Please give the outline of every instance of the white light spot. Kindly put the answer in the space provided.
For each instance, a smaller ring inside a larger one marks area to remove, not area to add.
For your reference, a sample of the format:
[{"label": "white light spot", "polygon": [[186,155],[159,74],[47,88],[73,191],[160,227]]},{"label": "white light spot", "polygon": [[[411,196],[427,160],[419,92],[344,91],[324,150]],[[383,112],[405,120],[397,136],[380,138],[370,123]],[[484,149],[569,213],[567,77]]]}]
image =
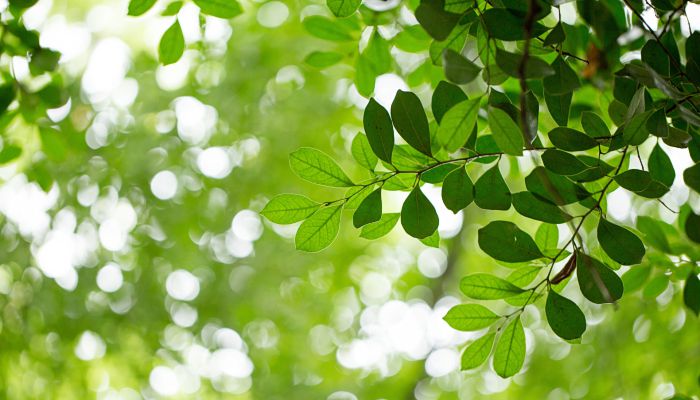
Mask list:
[{"label": "white light spot", "polygon": [[197,157],[197,165],[200,171],[205,175],[212,178],[219,179],[226,177],[231,172],[232,168],[230,159],[225,149],[221,147],[211,147],[201,151]]},{"label": "white light spot", "polygon": [[274,28],[283,24],[289,15],[289,9],[284,3],[277,1],[271,1],[264,4],[258,9],[257,18],[258,22],[263,26],[269,28]]},{"label": "white light spot", "polygon": [[210,366],[216,375],[225,375],[236,378],[244,378],[249,377],[252,373],[254,368],[253,364],[246,354],[238,350],[229,348],[216,350],[211,356],[210,361]]},{"label": "white light spot", "polygon": [[426,360],[425,365],[425,369],[427,374],[434,377],[439,377],[444,376],[459,368],[460,358],[458,353],[453,349],[446,349],[439,349],[431,353]]},{"label": "white light spot", "polygon": [[86,361],[97,359],[102,357],[105,353],[106,345],[99,335],[91,331],[85,331],[81,336],[74,350],[76,356],[80,359]]},{"label": "white light spot", "polygon": [[169,295],[173,298],[178,300],[189,301],[195,299],[199,293],[200,287],[199,281],[197,277],[188,271],[180,269],[170,273],[166,280],[166,288]]},{"label": "white light spot", "polygon": [[422,251],[418,258],[417,262],[419,271],[425,276],[429,278],[436,278],[442,275],[445,271],[447,263],[447,257],[442,249],[429,248]]},{"label": "white light spot", "polygon": [[96,279],[98,287],[103,291],[109,293],[114,292],[120,289],[123,283],[123,276],[120,268],[117,264],[113,263],[109,263],[100,269],[97,275]]},{"label": "white light spot", "polygon": [[155,197],[162,200],[168,200],[174,197],[177,191],[178,185],[177,178],[173,172],[166,170],[157,173],[152,179],[150,185],[151,190]]},{"label": "white light spot", "polygon": [[377,77],[375,85],[375,97],[376,101],[386,108],[389,109],[397,91],[402,90],[407,91],[408,87],[402,78],[394,74],[387,74]]},{"label": "white light spot", "polygon": [[232,232],[239,238],[248,241],[255,241],[262,235],[263,227],[258,214],[250,210],[242,210],[235,215],[232,221],[231,228]]},{"label": "white light spot", "polygon": [[163,366],[158,366],[153,369],[150,374],[149,379],[150,386],[159,394],[165,396],[170,396],[176,394],[179,390],[179,382],[176,374],[171,368]]}]

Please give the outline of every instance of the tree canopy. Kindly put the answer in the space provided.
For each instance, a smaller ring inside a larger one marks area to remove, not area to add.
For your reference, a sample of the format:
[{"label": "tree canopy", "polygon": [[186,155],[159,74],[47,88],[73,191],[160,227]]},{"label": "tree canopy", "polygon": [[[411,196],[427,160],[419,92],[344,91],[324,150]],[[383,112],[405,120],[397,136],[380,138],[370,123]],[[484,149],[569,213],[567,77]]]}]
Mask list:
[{"label": "tree canopy", "polygon": [[700,392],[700,279],[700,3],[686,0],[330,0],[323,1],[147,0],[80,2],[64,0],[8,0],[0,22],[0,224],[2,231],[0,270],[0,389],[6,398],[249,398],[253,399],[478,398],[692,398]]}]

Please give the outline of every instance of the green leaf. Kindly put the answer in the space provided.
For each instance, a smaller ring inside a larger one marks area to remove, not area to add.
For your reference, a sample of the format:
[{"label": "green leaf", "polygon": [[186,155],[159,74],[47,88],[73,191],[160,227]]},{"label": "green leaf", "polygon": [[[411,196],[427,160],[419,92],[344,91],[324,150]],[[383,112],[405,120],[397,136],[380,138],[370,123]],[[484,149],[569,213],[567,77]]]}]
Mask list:
[{"label": "green leaf", "polygon": [[513,222],[499,221],[493,221],[478,231],[478,243],[480,248],[487,254],[496,260],[513,263],[529,261],[543,257],[543,255],[531,237],[525,232],[521,230]]},{"label": "green leaf", "polygon": [[613,303],[621,298],[624,290],[622,280],[609,267],[597,260],[583,253],[577,252],[577,278],[581,292],[588,300],[596,304]]},{"label": "green leaf", "polygon": [[422,0],[416,9],[415,16],[422,27],[435,39],[439,41],[446,39],[450,34],[460,19],[460,15],[444,11],[444,0]]},{"label": "green leaf", "polygon": [[648,188],[652,181],[650,172],[635,169],[631,169],[615,176],[614,179],[620,186],[630,191],[637,193],[641,192]]},{"label": "green leaf", "polygon": [[575,156],[570,153],[555,149],[548,149],[541,156],[545,168],[557,174],[564,175],[576,175],[590,168]]},{"label": "green leaf", "polygon": [[306,56],[304,62],[308,65],[317,68],[321,69],[329,67],[338,63],[343,59],[343,55],[339,53],[335,52],[329,52],[315,51]]},{"label": "green leaf", "polygon": [[640,263],[645,253],[644,245],[636,235],[627,229],[612,223],[601,217],[597,230],[598,239],[603,249],[607,255],[617,262],[623,265],[631,265]]},{"label": "green leaf", "polygon": [[647,64],[658,73],[664,76],[670,76],[670,59],[659,42],[655,40],[650,40],[646,42],[641,51],[641,58],[643,62]]},{"label": "green leaf", "polygon": [[691,310],[698,316],[700,313],[700,280],[695,272],[691,272],[686,281],[683,292],[683,297],[685,305]]},{"label": "green leaf", "polygon": [[610,136],[610,131],[607,125],[599,115],[595,113],[588,111],[584,111],[581,115],[581,123],[585,133],[589,136],[594,138],[605,137]]},{"label": "green leaf", "polygon": [[147,12],[156,2],[156,0],[130,0],[129,2],[127,15],[132,16],[139,16]]},{"label": "green leaf", "polygon": [[491,325],[501,317],[482,305],[476,304],[461,304],[451,308],[443,318],[452,328],[461,331],[478,331]]},{"label": "green leaf", "polygon": [[444,115],[454,106],[468,99],[466,95],[458,86],[445,81],[440,81],[433,93],[431,104],[431,108],[436,121],[440,124]]},{"label": "green leaf", "polygon": [[625,293],[631,293],[637,290],[639,290],[648,279],[650,275],[651,271],[651,267],[643,265],[641,266],[636,266],[630,269],[622,275],[622,278],[624,290]]},{"label": "green leaf", "polygon": [[697,243],[700,243],[700,216],[691,211],[688,215],[685,221],[685,231],[688,238]]},{"label": "green leaf", "polygon": [[271,199],[260,213],[262,215],[272,222],[279,224],[291,224],[308,218],[320,208],[321,204],[314,201],[304,196],[295,194],[281,194]]},{"label": "green leaf", "polygon": [[319,210],[300,225],[295,237],[295,244],[297,249],[308,252],[318,252],[329,246],[334,240],[338,234],[341,217],[342,205],[323,208]]},{"label": "green leaf", "polygon": [[580,338],[585,331],[587,326],[585,316],[578,306],[572,301],[562,296],[555,291],[550,289],[548,295],[545,308],[548,322],[553,332],[563,339],[570,340]]},{"label": "green leaf", "polygon": [[343,187],[354,186],[354,184],[341,168],[330,156],[319,150],[313,148],[303,147],[290,154],[290,165],[292,169],[299,177],[315,184],[334,187]]},{"label": "green leaf", "polygon": [[344,205],[344,210],[356,210],[362,202],[374,189],[374,185],[369,185],[365,186],[355,186],[351,187],[346,191],[345,196],[347,200]]},{"label": "green leaf", "polygon": [[675,179],[675,170],[669,157],[657,143],[651,153],[648,160],[648,167],[650,175],[652,179],[660,182],[666,186],[671,187]]},{"label": "green leaf", "polygon": [[517,286],[522,287],[530,284],[539,274],[543,269],[542,267],[538,266],[524,266],[516,269],[511,272],[505,279]]},{"label": "green leaf", "polygon": [[363,122],[368,141],[375,154],[382,160],[391,163],[392,159],[392,153],[394,145],[394,132],[391,120],[388,111],[372,98],[371,98],[364,112]]},{"label": "green leaf", "polygon": [[511,195],[508,187],[499,170],[498,164],[495,164],[494,166],[482,174],[475,184],[474,189],[474,200],[476,205],[482,209],[497,210],[506,210],[510,208],[511,202]]},{"label": "green leaf", "polygon": [[443,63],[446,77],[448,80],[457,84],[465,84],[474,80],[481,71],[481,68],[465,58],[464,56],[451,49],[446,49],[443,55]]},{"label": "green leaf", "polygon": [[20,156],[22,152],[22,148],[11,144],[6,144],[0,152],[0,165],[7,163],[14,160]]},{"label": "green leaf", "polygon": [[655,136],[665,138],[669,136],[669,128],[666,113],[663,107],[653,112],[646,121],[645,126],[648,132]]},{"label": "green leaf", "polygon": [[491,351],[497,333],[493,332],[485,335],[471,343],[464,351],[461,358],[461,370],[467,370],[476,368],[483,364],[487,359]]},{"label": "green leaf", "polygon": [[558,56],[552,63],[553,74],[544,77],[543,82],[545,91],[556,95],[560,95],[572,92],[580,87],[580,82],[576,73],[561,56]]},{"label": "green leaf", "polygon": [[559,235],[558,229],[556,225],[546,223],[542,223],[538,228],[535,235],[535,241],[539,248],[544,250],[551,249],[556,249],[558,245]]},{"label": "green leaf", "polygon": [[347,17],[355,13],[359,7],[362,1],[360,0],[326,0],[327,6],[336,17],[343,18]]},{"label": "green leaf", "polygon": [[174,16],[178,14],[183,5],[183,1],[174,1],[169,4],[166,7],[161,13],[162,16]]},{"label": "green leaf", "polygon": [[378,159],[376,155],[374,154],[366,136],[362,133],[358,133],[353,140],[351,147],[351,152],[355,160],[363,167],[371,171],[375,169]]},{"label": "green leaf", "polygon": [[403,204],[401,212],[401,222],[404,229],[410,236],[420,239],[430,236],[437,229],[439,222],[437,212],[426,196],[424,195],[419,186],[416,186],[407,197]]},{"label": "green leaf", "polygon": [[193,0],[194,2],[201,10],[205,14],[220,18],[226,18],[224,19],[232,18],[242,13],[243,11],[239,3],[235,0]]},{"label": "green leaf", "polygon": [[636,146],[641,144],[648,138],[649,134],[648,130],[646,128],[646,122],[650,115],[650,112],[643,112],[645,113],[638,114],[631,118],[623,128],[623,138],[626,143]]},{"label": "green leaf", "polygon": [[512,200],[513,206],[518,213],[522,215],[539,221],[557,224],[568,222],[572,217],[554,204],[538,197],[529,192],[526,191],[512,194]]},{"label": "green leaf", "polygon": [[664,292],[668,288],[669,282],[669,277],[665,275],[656,275],[644,288],[642,294],[643,298],[652,299],[656,298]]},{"label": "green leaf", "polygon": [[419,238],[420,242],[427,246],[435,248],[440,248],[440,236],[438,231],[436,230],[430,236],[420,239]]},{"label": "green leaf", "polygon": [[566,177],[554,173],[542,167],[536,167],[525,179],[526,186],[527,190],[555,204],[562,205],[574,203],[590,197],[590,194],[581,186],[575,183]]},{"label": "green leaf", "polygon": [[465,145],[469,137],[474,131],[477,121],[480,102],[480,98],[465,100],[449,109],[442,119],[437,131],[437,138],[439,143],[449,152],[454,152]]},{"label": "green leaf", "polygon": [[158,50],[160,62],[164,65],[172,64],[178,61],[183,55],[185,47],[184,37],[178,20],[176,19],[174,23],[164,33],[160,41]]},{"label": "green leaf", "polygon": [[[522,54],[512,53],[497,48],[495,58],[496,64],[503,72],[512,77],[519,78],[520,76],[520,66],[523,56]],[[525,66],[524,75],[526,79],[531,79],[547,77],[555,73],[551,66],[541,59],[530,55],[528,58]]]},{"label": "green leaf", "polygon": [[683,175],[685,184],[697,192],[700,193],[700,163],[696,163],[695,165],[690,167],[684,171]]},{"label": "green leaf", "polygon": [[568,93],[561,95],[557,95],[551,94],[545,91],[544,94],[545,102],[552,117],[557,124],[564,127],[568,124],[569,114],[572,97],[572,93]]},{"label": "green leaf", "polygon": [[[491,38],[506,41],[513,41],[525,39],[525,21],[520,17],[516,16],[505,9],[501,8],[491,8],[482,13],[482,20],[488,33]],[[542,25],[535,23],[533,27],[533,36],[538,36],[544,32]]]},{"label": "green leaf", "polygon": [[549,132],[548,136],[553,145],[560,149],[568,151],[581,151],[590,149],[595,147],[599,144],[596,140],[581,132],[570,128],[562,127],[557,127]]},{"label": "green leaf", "polygon": [[562,26],[561,21],[552,29],[543,42],[543,46],[551,46],[556,44],[563,43],[566,38],[565,32]]},{"label": "green leaf", "polygon": [[442,183],[447,176],[448,175],[460,166],[450,163],[446,163],[430,169],[420,174],[420,178],[423,182],[437,184]]},{"label": "green leaf", "polygon": [[363,53],[357,57],[355,68],[355,76],[354,83],[359,94],[365,97],[369,97],[374,91],[376,79],[378,75],[373,66],[371,59]]},{"label": "green leaf", "polygon": [[302,23],[305,29],[312,35],[318,38],[331,41],[350,41],[354,39],[350,29],[349,29],[348,25],[341,24],[331,20],[328,18],[321,16],[313,15],[315,16],[310,16],[304,19]]},{"label": "green leaf", "polygon": [[378,221],[363,226],[360,235],[360,237],[371,240],[377,239],[384,236],[390,232],[394,227],[398,221],[400,217],[400,213],[388,213],[383,215]]},{"label": "green leaf", "polygon": [[520,128],[511,118],[507,113],[499,108],[490,107],[488,111],[488,124],[492,131],[493,137],[497,145],[504,153],[517,156],[521,156],[524,142]]},{"label": "green leaf", "polygon": [[391,118],[396,129],[399,134],[407,143],[420,152],[429,156],[432,156],[429,127],[426,115],[422,105],[415,93],[398,90],[391,107]]},{"label": "green leaf", "polygon": [[493,358],[493,367],[496,373],[503,378],[508,378],[514,375],[521,370],[524,362],[526,350],[526,346],[524,330],[519,316],[508,324],[501,334],[496,345]]},{"label": "green leaf", "polygon": [[474,195],[474,186],[464,167],[460,166],[448,175],[444,180],[442,188],[442,198],[446,207],[455,213],[465,208],[473,201]]},{"label": "green leaf", "polygon": [[479,300],[491,300],[502,299],[514,296],[524,292],[524,290],[505,280],[489,274],[480,273],[464,276],[460,282],[460,290],[468,297]]},{"label": "green leaf", "polygon": [[359,228],[363,226],[380,220],[382,216],[382,203],[381,188],[374,191],[363,200],[358,207],[353,216],[353,224],[355,228]]}]

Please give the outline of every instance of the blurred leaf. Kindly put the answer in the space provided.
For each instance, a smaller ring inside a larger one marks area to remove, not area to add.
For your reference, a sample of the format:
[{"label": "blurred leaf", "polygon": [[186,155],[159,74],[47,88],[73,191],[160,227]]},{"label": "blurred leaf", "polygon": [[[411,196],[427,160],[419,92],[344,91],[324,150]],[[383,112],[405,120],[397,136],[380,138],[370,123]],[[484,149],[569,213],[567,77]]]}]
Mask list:
[{"label": "blurred leaf", "polygon": [[156,0],[130,0],[128,7],[128,15],[133,16],[139,16],[145,13],[152,8],[152,7],[156,2]]},{"label": "blurred leaf", "polygon": [[328,7],[336,17],[343,18],[347,17],[355,13],[359,7],[362,1],[360,0],[325,0]]},{"label": "blurred leaf", "polygon": [[199,7],[204,14],[210,15],[215,17],[229,19],[241,14],[243,10],[237,0],[193,0],[195,4]]},{"label": "blurred leaf", "polygon": [[685,284],[683,292],[683,297],[685,305],[691,310],[698,316],[700,313],[700,280],[695,272],[692,272],[688,277]]}]

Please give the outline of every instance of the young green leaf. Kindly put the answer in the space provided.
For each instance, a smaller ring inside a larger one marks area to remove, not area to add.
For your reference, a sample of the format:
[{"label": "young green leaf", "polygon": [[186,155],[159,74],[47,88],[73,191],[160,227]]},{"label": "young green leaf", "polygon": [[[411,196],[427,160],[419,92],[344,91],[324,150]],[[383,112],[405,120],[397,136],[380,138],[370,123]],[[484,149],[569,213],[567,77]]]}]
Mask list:
[{"label": "young green leaf", "polygon": [[185,47],[184,37],[178,20],[176,19],[174,23],[165,31],[160,41],[158,50],[160,62],[164,65],[172,64],[178,61],[183,55]]},{"label": "young green leaf", "polygon": [[621,298],[624,290],[622,280],[609,267],[597,260],[583,253],[576,253],[577,271],[577,277],[580,289],[583,295],[590,301],[597,304],[610,303],[615,302]]},{"label": "young green leaf", "polygon": [[451,308],[443,318],[452,328],[462,331],[477,331],[489,326],[494,322],[501,318],[501,317],[482,305],[476,304],[461,304]]},{"label": "young green leaf", "polygon": [[319,210],[300,225],[295,237],[295,244],[297,249],[308,252],[318,252],[329,246],[334,240],[338,234],[341,217],[342,205],[337,206],[327,207]]},{"label": "young green leaf", "polygon": [[631,265],[640,263],[645,253],[644,245],[636,235],[627,229],[612,223],[601,217],[598,225],[597,232],[598,239],[604,251],[614,260],[624,265]]},{"label": "young green leaf", "polygon": [[548,322],[553,332],[563,339],[570,340],[580,338],[586,329],[586,320],[584,314],[574,302],[562,296],[555,291],[550,289],[548,295],[545,308]]},{"label": "young green leaf", "polygon": [[353,140],[351,147],[351,152],[355,160],[363,167],[371,171],[375,169],[378,159],[376,155],[374,154],[366,136],[362,133],[358,133]]},{"label": "young green leaf", "polygon": [[492,349],[496,334],[495,332],[491,332],[472,342],[464,351],[461,358],[461,370],[467,370],[476,368],[483,364],[487,359]]},{"label": "young green leaf", "polygon": [[437,229],[439,222],[437,212],[426,196],[424,195],[419,186],[416,186],[404,201],[401,212],[401,222],[404,229],[408,234],[416,238],[421,239],[430,236]]},{"label": "young green leaf", "polygon": [[156,2],[156,0],[130,0],[129,2],[127,15],[132,16],[138,16],[142,15],[148,11]]},{"label": "young green leaf", "polygon": [[426,115],[422,105],[419,99],[414,93],[398,90],[391,107],[391,118],[396,129],[399,134],[407,143],[420,152],[429,156],[432,156],[429,127]]},{"label": "young green leaf", "polygon": [[491,106],[488,111],[488,122],[492,131],[493,137],[497,145],[504,153],[517,156],[521,156],[524,142],[520,128],[518,126],[505,111]]},{"label": "young green leaf", "polygon": [[313,183],[326,186],[337,187],[343,187],[354,186],[354,184],[337,163],[331,157],[319,150],[305,147],[301,148],[290,154],[290,165],[293,171],[301,178]]},{"label": "young green leaf", "polygon": [[309,217],[321,207],[321,204],[314,201],[304,196],[295,194],[281,194],[271,199],[260,213],[262,215],[272,222],[279,224],[291,224],[305,219]]},{"label": "young green leaf", "polygon": [[343,59],[343,55],[339,53],[333,52],[329,52],[315,51],[306,56],[304,60],[305,63],[313,67],[321,69],[329,67],[338,63]]},{"label": "young green leaf", "polygon": [[469,137],[473,132],[476,125],[479,110],[480,98],[477,98],[464,101],[452,107],[444,116],[437,131],[437,138],[439,143],[449,152],[454,152],[465,145]]},{"label": "young green leaf", "polygon": [[497,260],[514,263],[529,261],[543,257],[543,255],[531,237],[525,232],[521,230],[513,222],[499,221],[493,221],[478,231],[478,243],[480,248],[487,254]]},{"label": "young green leaf", "polygon": [[454,106],[468,99],[466,95],[458,86],[445,81],[440,81],[434,91],[431,101],[431,108],[436,121],[440,124],[444,115]]},{"label": "young green leaf", "polygon": [[476,78],[481,71],[481,68],[476,65],[457,52],[451,49],[446,49],[443,55],[443,62],[446,78],[450,81],[457,84],[465,84],[470,82]]},{"label": "young green leaf", "polygon": [[479,300],[491,300],[502,299],[514,296],[524,292],[524,290],[505,280],[489,274],[480,273],[464,276],[460,282],[460,290],[468,297]]},{"label": "young green leaf", "polygon": [[482,175],[476,182],[474,188],[474,200],[476,205],[482,209],[497,210],[506,210],[510,208],[511,204],[511,196],[510,191],[498,168],[498,163],[482,174]]},{"label": "young green leaf", "polygon": [[326,0],[327,6],[336,17],[343,18],[348,17],[356,12],[360,5],[362,1],[360,0]]},{"label": "young green leaf", "polygon": [[358,207],[353,216],[353,224],[355,228],[359,228],[363,226],[380,220],[382,216],[382,203],[381,188],[374,191],[366,197]]},{"label": "young green leaf", "polygon": [[538,247],[544,250],[557,248],[559,238],[559,234],[557,225],[550,224],[546,223],[542,223],[538,228],[535,235],[535,241]]},{"label": "young green leaf", "polygon": [[422,243],[427,246],[435,248],[440,248],[440,238],[439,231],[435,230],[430,236],[423,238],[419,239],[421,243]]},{"label": "young green leaf", "polygon": [[243,11],[237,0],[193,0],[196,5],[201,9],[202,13],[216,17],[227,19],[232,18],[242,13]]},{"label": "young green leaf", "polygon": [[0,152],[0,165],[4,164],[16,159],[20,156],[22,152],[22,148],[14,145],[9,144],[4,146]]},{"label": "young green leaf", "polygon": [[696,314],[696,316],[700,314],[700,280],[695,272],[691,272],[687,279],[684,287],[683,296],[684,302],[686,306]]},{"label": "young green leaf", "polygon": [[508,378],[519,372],[523,365],[526,351],[526,347],[524,330],[519,316],[511,321],[506,327],[501,334],[496,345],[493,358],[493,367],[497,374],[503,378]]},{"label": "young green leaf", "polygon": [[378,221],[363,226],[360,235],[360,237],[371,240],[377,239],[384,236],[390,232],[394,227],[398,221],[400,217],[400,213],[388,213],[382,215]]},{"label": "young green leaf", "polygon": [[524,191],[512,195],[512,202],[513,206],[518,213],[522,215],[539,221],[557,224],[568,222],[572,217],[554,204],[548,201],[538,197],[530,192]]},{"label": "young green leaf", "polygon": [[330,41],[340,42],[353,40],[353,36],[352,32],[347,25],[337,23],[337,22],[323,16],[313,15],[315,16],[310,16],[304,19],[302,23],[305,29],[312,35],[318,38]]},{"label": "young green leaf", "polygon": [[392,159],[392,153],[394,145],[394,132],[390,116],[387,110],[371,97],[364,112],[363,123],[369,144],[376,155],[382,160],[391,163]]},{"label": "young green leaf", "polygon": [[598,144],[596,140],[581,132],[570,128],[562,127],[557,127],[549,132],[549,138],[553,145],[560,149],[568,151],[581,151],[590,149],[596,147]]},{"label": "young green leaf", "polygon": [[465,208],[473,201],[474,195],[474,186],[464,167],[460,166],[452,172],[444,179],[442,189],[442,198],[446,207],[455,213]]}]

